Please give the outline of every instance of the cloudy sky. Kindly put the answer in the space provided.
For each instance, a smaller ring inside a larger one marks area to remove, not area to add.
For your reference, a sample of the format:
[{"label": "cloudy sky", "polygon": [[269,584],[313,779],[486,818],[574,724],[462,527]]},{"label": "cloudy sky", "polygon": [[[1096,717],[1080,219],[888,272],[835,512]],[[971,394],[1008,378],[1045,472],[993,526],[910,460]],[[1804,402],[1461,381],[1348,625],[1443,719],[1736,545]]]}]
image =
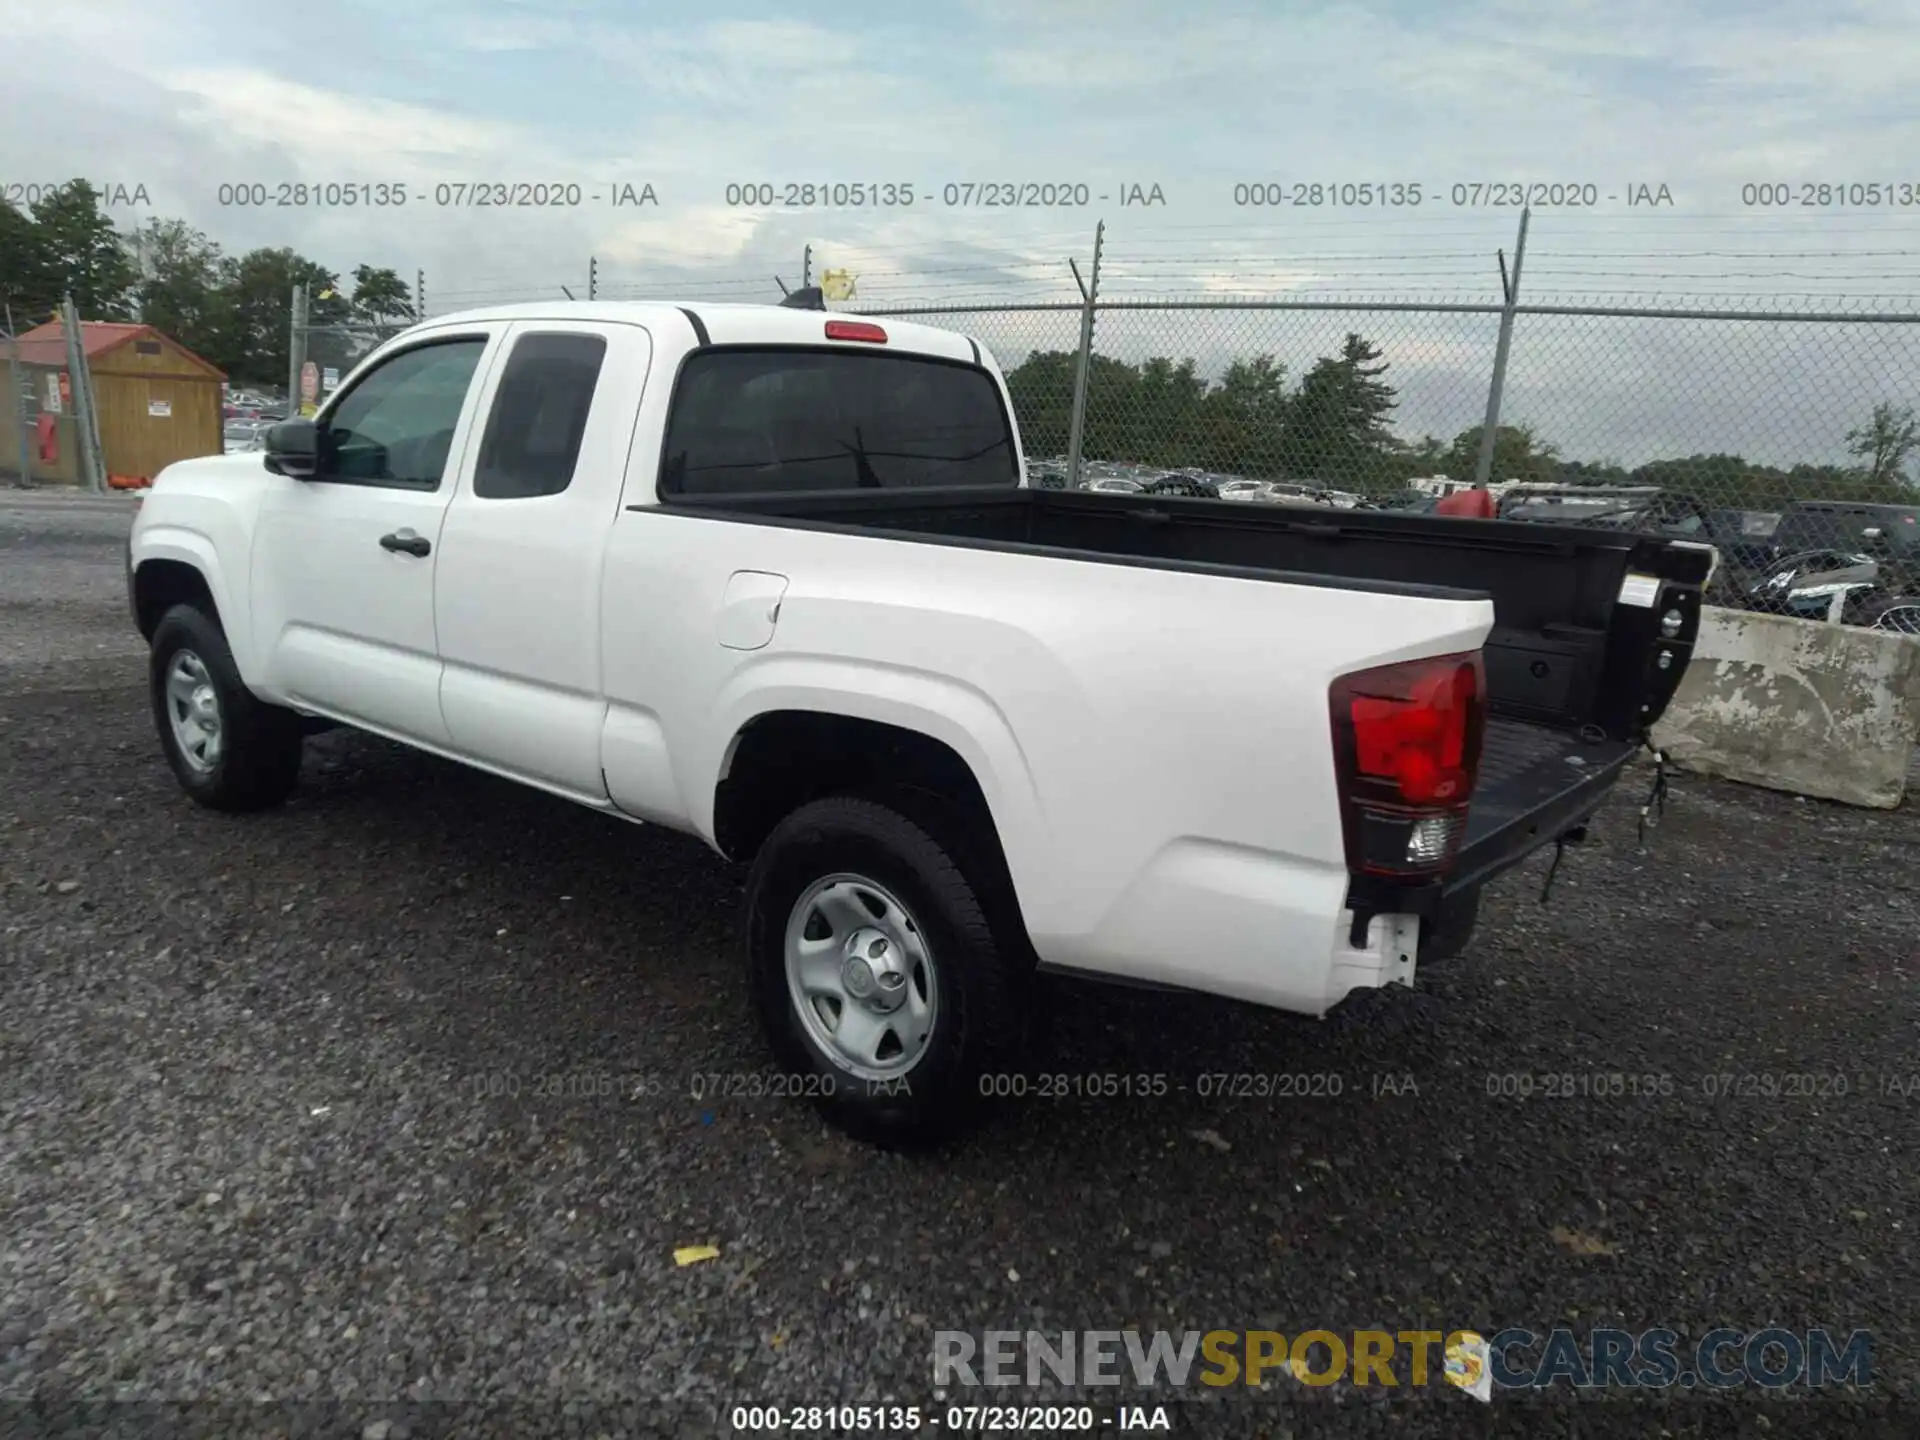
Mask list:
[{"label": "cloudy sky", "polygon": [[[1915,0],[1487,0],[1316,5],[1185,0],[943,0],[942,4],[414,0],[269,6],[225,0],[0,0],[10,62],[0,92],[0,184],[15,189],[85,175],[104,186],[144,187],[149,205],[114,212],[185,217],[231,250],[287,243],[339,270],[363,261],[425,274],[430,310],[583,290],[595,255],[603,296],[667,292],[753,300],[798,280],[803,256],[856,273],[862,302],[1068,300],[1104,220],[1103,291],[1112,296],[1286,295],[1496,300],[1498,248],[1512,249],[1517,214],[1454,189],[1529,182],[1593,188],[1597,206],[1535,208],[1522,281],[1527,298],[1772,299],[1800,305],[1910,298],[1920,277],[1920,115],[1911,63],[1920,14]],[[1517,399],[1572,407],[1599,368],[1681,380],[1711,337],[1670,332],[1622,365],[1619,329],[1555,321],[1516,341]],[[1455,404],[1412,397],[1481,387],[1491,321],[1377,323],[1411,383],[1409,429],[1450,424]],[[1268,314],[1228,322],[1124,316],[1103,332],[1119,353],[1175,347],[1211,366],[1238,349],[1298,347],[1345,322]],[[811,182],[911,185],[914,205],[811,210],[729,204],[728,186]],[[1236,185],[1420,185],[1419,206],[1243,206]],[[222,184],[278,200],[282,183],[397,185],[404,208],[223,205]],[[946,187],[972,181],[1086,185],[1087,204],[1012,210],[945,204]],[[579,186],[579,205],[498,209],[437,203],[473,181]],[[1733,340],[1757,371],[1789,370],[1836,332],[1801,328]],[[1671,424],[1715,449],[1689,399],[1608,423],[1592,444],[1618,447]],[[1861,352],[1920,386],[1913,343],[1874,332]],[[1071,326],[1045,317],[1002,325],[1004,346],[1071,341]],[[1781,426],[1777,395],[1721,404],[1736,439],[1757,415]],[[1788,204],[1756,204],[1752,184],[1783,185]],[[1841,187],[1823,203],[1799,204],[1807,182]],[[1630,206],[1640,185],[1673,203]],[[1843,375],[1832,388],[1855,396],[1867,379]],[[649,186],[657,205],[613,204]],[[1122,205],[1132,186],[1165,203]]]}]

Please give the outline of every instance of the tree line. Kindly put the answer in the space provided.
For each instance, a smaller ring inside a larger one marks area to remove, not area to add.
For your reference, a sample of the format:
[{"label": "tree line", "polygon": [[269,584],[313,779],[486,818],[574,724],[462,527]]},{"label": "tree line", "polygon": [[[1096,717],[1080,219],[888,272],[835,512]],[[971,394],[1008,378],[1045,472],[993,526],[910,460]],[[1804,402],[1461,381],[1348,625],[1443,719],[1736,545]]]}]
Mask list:
[{"label": "tree line", "polygon": [[[1085,458],[1281,479],[1316,480],[1353,492],[1380,497],[1402,491],[1412,477],[1437,475],[1469,480],[1476,475],[1483,430],[1477,424],[1447,439],[1428,435],[1410,443],[1391,427],[1398,396],[1379,349],[1359,334],[1348,333],[1337,355],[1318,358],[1294,386],[1273,354],[1233,361],[1218,382],[1201,377],[1195,359],[1150,358],[1137,366],[1096,354],[1090,362],[1082,447]],[[1913,408],[1882,401],[1846,439],[1853,465],[1770,466],[1727,454],[1663,458],[1635,466],[1568,459],[1530,424],[1497,426],[1490,478],[1552,483],[1657,485],[1739,508],[1780,509],[1792,499],[1823,498],[1877,502],[1920,501],[1907,466],[1920,446],[1920,423]],[[1076,354],[1055,350],[1032,353],[1006,375],[1026,449],[1033,455],[1062,455],[1069,449]]]},{"label": "tree line", "polygon": [[122,232],[101,209],[99,193],[86,181],[77,179],[43,196],[26,210],[0,199],[0,315],[17,333],[56,317],[64,296],[70,293],[83,320],[144,320],[227,372],[233,383],[284,385],[288,377],[291,291],[297,283],[308,286],[310,319],[314,325],[377,328],[415,320],[412,290],[393,269],[361,263],[343,278],[290,248],[260,248],[231,256],[205,234],[177,219],[150,218],[135,230]]}]

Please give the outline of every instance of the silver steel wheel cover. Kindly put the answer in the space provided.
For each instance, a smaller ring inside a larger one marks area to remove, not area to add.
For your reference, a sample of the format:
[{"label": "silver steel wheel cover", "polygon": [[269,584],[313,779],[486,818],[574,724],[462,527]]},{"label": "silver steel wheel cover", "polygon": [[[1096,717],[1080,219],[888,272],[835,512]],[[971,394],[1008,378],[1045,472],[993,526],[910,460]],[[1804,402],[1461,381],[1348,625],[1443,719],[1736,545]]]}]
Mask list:
[{"label": "silver steel wheel cover", "polygon": [[814,1043],[840,1068],[866,1081],[889,1081],[903,1076],[923,1057],[940,1012],[939,984],[933,958],[918,922],[891,891],[864,876],[838,872],[816,881],[803,892],[791,911],[783,941],[790,1002]]},{"label": "silver steel wheel cover", "polygon": [[165,705],[175,743],[185,763],[198,774],[209,774],[221,759],[222,723],[218,695],[204,662],[194,651],[183,649],[176,652],[169,663],[164,682]]}]

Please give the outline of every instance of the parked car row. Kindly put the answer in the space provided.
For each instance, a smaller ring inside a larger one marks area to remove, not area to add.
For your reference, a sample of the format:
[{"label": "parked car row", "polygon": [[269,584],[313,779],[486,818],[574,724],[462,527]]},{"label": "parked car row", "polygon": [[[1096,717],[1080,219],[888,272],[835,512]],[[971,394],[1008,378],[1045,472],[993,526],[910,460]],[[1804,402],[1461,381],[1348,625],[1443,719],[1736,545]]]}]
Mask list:
[{"label": "parked car row", "polygon": [[[1317,480],[1266,480],[1190,467],[1172,469],[1112,461],[1087,461],[1082,468],[1082,488],[1095,492],[1165,494],[1245,502],[1319,505],[1342,509],[1381,508],[1359,495],[1337,489]],[[1063,489],[1069,486],[1070,465],[1066,457],[1030,458],[1026,461],[1031,484],[1041,489]]]},{"label": "parked car row", "polygon": [[245,388],[227,388],[223,398],[223,419],[229,424],[241,421],[259,422],[270,424],[287,418],[288,412],[284,395]]}]

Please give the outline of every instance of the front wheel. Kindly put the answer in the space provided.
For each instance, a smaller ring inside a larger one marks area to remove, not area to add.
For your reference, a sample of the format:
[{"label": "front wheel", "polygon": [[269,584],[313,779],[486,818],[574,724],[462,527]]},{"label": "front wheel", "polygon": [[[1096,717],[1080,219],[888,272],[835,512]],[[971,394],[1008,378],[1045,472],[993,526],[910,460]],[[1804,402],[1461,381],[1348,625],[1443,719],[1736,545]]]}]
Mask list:
[{"label": "front wheel", "polygon": [[196,802],[219,811],[247,811],[269,808],[286,800],[296,782],[302,756],[302,734],[298,716],[253,697],[242,680],[219,622],[194,605],[178,605],[164,615],[154,633],[150,653],[151,704],[163,750],[183,790]]},{"label": "front wheel", "polygon": [[953,853],[917,822],[888,807],[865,799],[833,798],[810,803],[784,819],[761,848],[748,886],[748,976],[761,1024],[776,1059],[833,1122],[857,1137],[883,1144],[928,1143],[954,1135],[976,1117],[993,1073],[1019,1065],[1029,1023],[1024,948],[997,938],[976,886]]}]

